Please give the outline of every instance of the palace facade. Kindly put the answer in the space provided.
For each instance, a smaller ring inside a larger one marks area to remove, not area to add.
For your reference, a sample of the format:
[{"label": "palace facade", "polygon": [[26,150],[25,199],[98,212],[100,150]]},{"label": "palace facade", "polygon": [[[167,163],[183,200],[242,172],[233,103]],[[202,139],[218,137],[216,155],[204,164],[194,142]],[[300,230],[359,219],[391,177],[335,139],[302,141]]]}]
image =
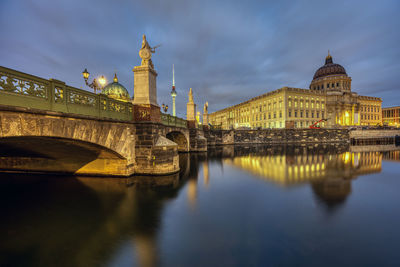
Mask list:
[{"label": "palace facade", "polygon": [[393,107],[383,108],[382,110],[383,124],[386,125],[391,126],[400,127],[400,106],[395,106],[397,107]]},{"label": "palace facade", "polygon": [[314,123],[319,122],[319,127],[330,127],[360,125],[381,125],[382,121],[381,98],[377,97],[361,96],[356,93],[351,91],[351,79],[341,65],[333,63],[332,56],[328,53],[324,65],[317,70],[308,89],[285,87],[275,90],[253,98],[249,100],[213,113],[209,114],[209,122],[213,125],[226,129],[242,127],[260,128],[307,128]]}]

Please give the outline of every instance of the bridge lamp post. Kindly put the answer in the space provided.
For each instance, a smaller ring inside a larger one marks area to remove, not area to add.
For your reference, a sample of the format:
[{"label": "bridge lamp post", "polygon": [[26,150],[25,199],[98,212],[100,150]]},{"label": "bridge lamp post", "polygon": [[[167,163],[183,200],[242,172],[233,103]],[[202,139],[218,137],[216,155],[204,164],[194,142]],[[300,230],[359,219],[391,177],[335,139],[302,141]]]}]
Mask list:
[{"label": "bridge lamp post", "polygon": [[102,75],[97,81],[95,77],[91,83],[88,82],[89,75],[91,74],[87,71],[86,67],[85,69],[82,73],[84,79],[87,86],[88,86],[91,88],[93,88],[95,95],[97,92],[95,91],[100,90],[103,88],[107,81],[105,77]]},{"label": "bridge lamp post", "polygon": [[162,110],[163,109],[166,114],[168,110],[168,105],[165,105],[163,102],[162,106]]}]

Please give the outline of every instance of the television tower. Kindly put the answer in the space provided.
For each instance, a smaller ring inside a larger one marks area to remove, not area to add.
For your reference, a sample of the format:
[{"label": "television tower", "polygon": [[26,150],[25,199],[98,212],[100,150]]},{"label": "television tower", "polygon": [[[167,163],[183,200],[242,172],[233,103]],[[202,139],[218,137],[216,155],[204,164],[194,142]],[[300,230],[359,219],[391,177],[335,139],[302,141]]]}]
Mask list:
[{"label": "television tower", "polygon": [[175,88],[175,84],[174,69],[174,63],[173,66],[173,76],[172,89],[171,94],[173,101],[173,114],[171,115],[176,116],[176,112],[175,99],[177,94]]}]

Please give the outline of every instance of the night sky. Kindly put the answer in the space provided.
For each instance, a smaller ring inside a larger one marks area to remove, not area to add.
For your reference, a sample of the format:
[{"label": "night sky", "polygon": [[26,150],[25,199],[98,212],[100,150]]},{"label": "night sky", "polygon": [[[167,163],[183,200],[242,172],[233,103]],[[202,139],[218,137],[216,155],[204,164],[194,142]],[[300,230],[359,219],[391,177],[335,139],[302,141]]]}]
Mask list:
[{"label": "night sky", "polygon": [[53,78],[61,80],[72,86],[86,89],[81,73],[85,66],[93,76],[104,75],[111,81],[115,70],[122,84],[133,94],[133,67],[140,64],[139,51],[142,39],[142,34],[146,34],[150,45],[162,44],[153,56],[153,62],[158,73],[158,104],[166,103],[171,106],[172,64],[175,64],[178,116],[185,117],[188,89],[193,88],[195,101],[201,111],[204,102],[208,100],[210,112],[241,102],[266,92],[285,86],[308,88],[315,71],[323,64],[329,48],[335,63],[341,64],[352,78],[352,90],[364,95],[383,97],[383,107],[400,105],[400,90],[398,78],[400,74],[400,0],[360,1],[242,1],[184,1],[149,0],[135,1],[65,0],[0,0],[0,65],[45,78]]}]

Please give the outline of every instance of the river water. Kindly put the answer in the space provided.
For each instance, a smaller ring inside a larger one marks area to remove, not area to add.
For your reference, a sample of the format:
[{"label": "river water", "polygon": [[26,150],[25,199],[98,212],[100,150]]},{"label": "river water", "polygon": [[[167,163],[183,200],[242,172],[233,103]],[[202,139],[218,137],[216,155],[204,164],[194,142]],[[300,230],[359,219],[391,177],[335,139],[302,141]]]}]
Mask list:
[{"label": "river water", "polygon": [[329,146],[297,147],[237,147],[229,146],[212,149],[207,153],[180,154],[181,173],[160,177],[108,178],[64,177],[49,175],[0,174],[1,219],[0,224],[0,266],[289,266],[400,266],[400,156],[399,151],[374,152],[367,149]]}]

